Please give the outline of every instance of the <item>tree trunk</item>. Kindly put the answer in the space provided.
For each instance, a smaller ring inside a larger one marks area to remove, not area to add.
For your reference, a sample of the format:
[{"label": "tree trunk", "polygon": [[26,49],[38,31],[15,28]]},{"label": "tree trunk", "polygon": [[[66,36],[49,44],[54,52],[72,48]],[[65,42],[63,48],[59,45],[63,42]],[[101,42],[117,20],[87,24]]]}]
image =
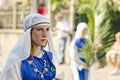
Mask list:
[{"label": "tree trunk", "polygon": [[[71,0],[70,5],[70,21],[69,19],[70,23],[69,21],[70,25],[70,32],[73,33],[74,27],[74,4],[76,0]],[[71,38],[70,41],[72,38],[71,36]]]},{"label": "tree trunk", "polygon": [[48,0],[46,1],[47,5],[47,17],[51,22],[51,0]]}]

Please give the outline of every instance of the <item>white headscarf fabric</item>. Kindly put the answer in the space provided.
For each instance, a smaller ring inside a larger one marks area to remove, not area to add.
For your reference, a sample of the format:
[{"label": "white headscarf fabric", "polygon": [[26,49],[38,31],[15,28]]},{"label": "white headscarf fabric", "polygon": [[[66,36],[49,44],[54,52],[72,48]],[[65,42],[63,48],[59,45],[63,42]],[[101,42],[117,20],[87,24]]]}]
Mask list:
[{"label": "white headscarf fabric", "polygon": [[77,25],[77,29],[75,34],[75,38],[80,38],[82,35],[82,31],[86,28],[88,28],[88,25],[84,22],[82,22]]},{"label": "white headscarf fabric", "polygon": [[80,52],[78,55],[78,49],[75,44],[76,39],[83,37],[82,36],[82,31],[86,28],[88,28],[88,25],[84,22],[82,22],[80,23],[77,25],[77,29],[75,33],[75,36],[70,45],[70,51],[71,65],[71,72],[72,70],[74,80],[80,80],[78,72],[78,68],[80,70],[84,69],[82,68],[87,64],[79,59],[84,57],[83,56],[83,55],[80,54],[84,54]]},{"label": "white headscarf fabric", "polygon": [[[43,25],[50,26],[50,22],[49,21],[46,17],[36,13],[35,13],[28,15],[25,19],[23,23],[24,31],[25,31],[23,35],[16,44],[13,48],[8,57],[6,65],[8,68],[8,66],[10,67],[17,63],[19,63],[23,60],[29,57],[30,56],[31,42],[31,28],[32,28]],[[58,59],[57,58],[54,47],[52,39],[52,33],[50,28],[48,40],[48,41],[50,49],[50,53],[51,51],[53,55],[53,59],[54,61]]]}]

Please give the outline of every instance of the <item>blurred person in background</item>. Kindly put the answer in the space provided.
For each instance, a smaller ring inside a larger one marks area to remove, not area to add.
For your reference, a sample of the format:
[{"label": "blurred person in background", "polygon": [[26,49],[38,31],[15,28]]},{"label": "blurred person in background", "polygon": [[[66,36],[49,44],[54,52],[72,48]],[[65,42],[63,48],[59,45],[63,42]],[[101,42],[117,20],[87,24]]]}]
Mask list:
[{"label": "blurred person in background", "polygon": [[112,46],[111,47],[109,51],[107,52],[106,57],[107,62],[110,62],[112,64],[113,68],[113,69],[110,73],[114,75],[120,74],[120,32],[119,32],[115,34],[115,40],[116,40]]},{"label": "blurred person in background", "polygon": [[46,16],[47,10],[45,6],[45,4],[41,4],[40,7],[39,7],[37,12],[42,15]]},{"label": "blurred person in background", "polygon": [[56,28],[58,32],[57,34],[59,49],[60,56],[60,60],[59,64],[61,64],[65,63],[65,55],[66,43],[68,35],[72,35],[71,34],[69,31],[69,27],[68,22],[63,19],[63,15],[60,13],[59,13],[55,16],[56,24]]},{"label": "blurred person in background", "polygon": [[[55,78],[56,74],[56,68],[53,62],[54,61],[57,59],[56,56],[53,44],[51,30],[51,26],[49,20],[45,17],[39,14],[35,13],[31,14],[29,14],[25,19],[23,23],[23,27],[25,32],[13,48],[9,55],[4,67],[4,68],[1,73],[0,80],[53,80]],[[46,46],[48,46],[49,50],[46,49]]]},{"label": "blurred person in background", "polygon": [[72,41],[70,45],[70,52],[71,64],[71,68],[73,79],[74,80],[87,80],[88,74],[88,66],[86,64],[83,53],[78,50],[82,49],[83,45],[85,45],[86,35],[88,32],[88,25],[86,23],[82,22],[78,24],[77,29],[75,33],[75,36]]}]

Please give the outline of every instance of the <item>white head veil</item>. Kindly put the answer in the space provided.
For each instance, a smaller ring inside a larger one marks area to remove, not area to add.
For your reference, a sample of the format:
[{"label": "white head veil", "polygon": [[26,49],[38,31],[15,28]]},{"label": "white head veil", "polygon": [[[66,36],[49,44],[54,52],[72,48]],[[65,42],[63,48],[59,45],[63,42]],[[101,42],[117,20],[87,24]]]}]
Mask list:
[{"label": "white head veil", "polygon": [[80,38],[82,35],[82,31],[86,28],[88,28],[88,25],[84,22],[82,22],[77,25],[77,29],[75,33],[75,38]]},{"label": "white head veil", "polygon": [[[36,13],[34,13],[29,15],[25,18],[25,19],[23,23],[24,31],[25,31],[23,35],[16,44],[13,48],[8,57],[7,61],[6,66],[11,66],[18,62],[20,62],[25,59],[29,57],[30,56],[31,44],[31,28],[43,25],[51,26],[49,21],[46,17]],[[48,37],[49,35],[48,40],[49,45],[50,49],[50,53],[51,51],[53,55],[53,61],[57,60],[57,56],[56,56],[54,47],[52,39],[52,33],[50,28],[49,32]]]}]

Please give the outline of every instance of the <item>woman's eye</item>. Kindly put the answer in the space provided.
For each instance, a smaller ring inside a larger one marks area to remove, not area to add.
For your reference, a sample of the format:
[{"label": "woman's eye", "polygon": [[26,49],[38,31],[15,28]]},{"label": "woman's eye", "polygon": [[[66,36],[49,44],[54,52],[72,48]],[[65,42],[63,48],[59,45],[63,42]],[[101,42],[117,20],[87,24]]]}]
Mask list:
[{"label": "woman's eye", "polygon": [[49,31],[49,28],[47,28],[46,31]]}]

